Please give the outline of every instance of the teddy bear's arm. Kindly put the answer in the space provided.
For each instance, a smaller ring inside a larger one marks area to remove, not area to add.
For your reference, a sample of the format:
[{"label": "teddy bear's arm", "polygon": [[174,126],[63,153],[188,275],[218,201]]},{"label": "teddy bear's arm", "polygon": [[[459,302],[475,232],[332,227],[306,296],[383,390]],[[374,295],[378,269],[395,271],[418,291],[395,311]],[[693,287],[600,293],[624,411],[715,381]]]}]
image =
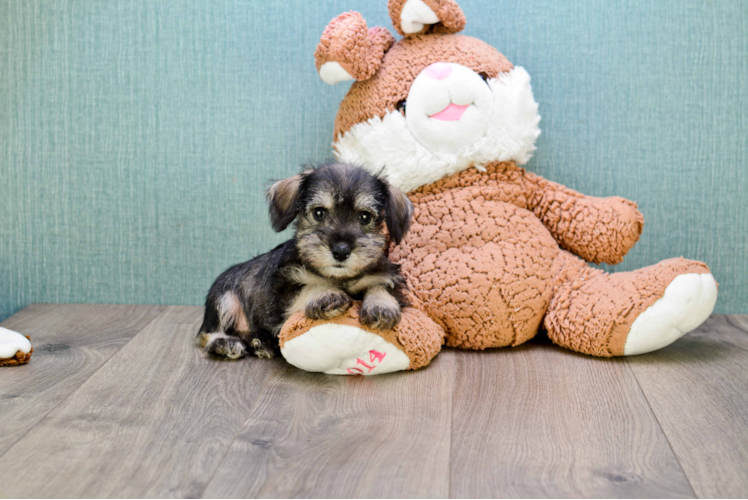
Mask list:
[{"label": "teddy bear's arm", "polygon": [[536,214],[551,233],[562,248],[569,250],[589,262],[613,264],[619,263],[638,240],[643,228],[644,220],[635,203],[620,197],[598,198],[584,195],[559,184],[530,173],[525,173],[525,177],[530,185],[529,208]]},{"label": "teddy bear's arm", "polygon": [[619,197],[600,198],[587,196],[528,172],[511,162],[484,164],[481,170],[473,168],[423,187],[409,195],[415,204],[427,203],[441,193],[450,193],[453,197],[451,203],[459,203],[460,199],[474,200],[479,199],[506,202],[531,211],[539,218],[562,248],[570,251],[589,262],[614,264],[619,263],[638,240],[642,231],[644,220],[635,203]]}]

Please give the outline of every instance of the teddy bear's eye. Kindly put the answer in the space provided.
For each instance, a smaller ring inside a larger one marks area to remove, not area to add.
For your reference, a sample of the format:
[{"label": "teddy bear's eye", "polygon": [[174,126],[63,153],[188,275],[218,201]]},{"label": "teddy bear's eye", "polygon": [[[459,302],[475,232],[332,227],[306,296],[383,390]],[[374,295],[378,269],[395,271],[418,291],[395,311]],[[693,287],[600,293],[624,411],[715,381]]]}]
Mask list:
[{"label": "teddy bear's eye", "polygon": [[488,83],[489,77],[487,73],[482,72],[478,74],[484,82]]},{"label": "teddy bear's eye", "polygon": [[396,108],[399,112],[405,116],[406,110],[406,100],[401,100],[396,103]]}]

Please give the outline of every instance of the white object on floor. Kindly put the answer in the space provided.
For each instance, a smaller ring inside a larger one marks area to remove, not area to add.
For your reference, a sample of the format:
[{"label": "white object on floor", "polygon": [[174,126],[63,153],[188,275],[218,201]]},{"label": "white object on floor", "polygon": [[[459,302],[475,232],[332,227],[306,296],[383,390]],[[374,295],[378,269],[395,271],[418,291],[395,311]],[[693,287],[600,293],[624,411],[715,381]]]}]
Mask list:
[{"label": "white object on floor", "polygon": [[311,328],[307,333],[286,342],[281,350],[283,357],[291,364],[305,371],[342,375],[372,375],[404,370],[409,367],[410,361],[406,354],[380,336],[353,326],[334,324],[326,324]]},{"label": "white object on floor", "polygon": [[19,351],[25,354],[29,353],[31,349],[31,343],[26,337],[19,333],[2,327],[0,327],[0,359],[6,359],[14,357]]},{"label": "white object on floor", "polygon": [[713,311],[717,298],[717,285],[711,273],[699,274],[695,273],[681,275],[675,278],[665,290],[664,295],[642,313],[632,325],[624,347],[624,355],[635,355],[647,353],[665,347],[703,323]]}]

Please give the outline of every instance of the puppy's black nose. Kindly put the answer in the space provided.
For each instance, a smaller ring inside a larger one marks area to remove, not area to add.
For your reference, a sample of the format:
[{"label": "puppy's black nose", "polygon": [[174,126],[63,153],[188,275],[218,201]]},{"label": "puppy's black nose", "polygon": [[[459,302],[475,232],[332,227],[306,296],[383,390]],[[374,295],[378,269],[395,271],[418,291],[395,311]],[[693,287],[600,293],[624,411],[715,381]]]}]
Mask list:
[{"label": "puppy's black nose", "polygon": [[351,252],[351,248],[349,244],[344,242],[338,242],[331,247],[331,252],[336,260],[341,262],[346,260],[349,256]]}]

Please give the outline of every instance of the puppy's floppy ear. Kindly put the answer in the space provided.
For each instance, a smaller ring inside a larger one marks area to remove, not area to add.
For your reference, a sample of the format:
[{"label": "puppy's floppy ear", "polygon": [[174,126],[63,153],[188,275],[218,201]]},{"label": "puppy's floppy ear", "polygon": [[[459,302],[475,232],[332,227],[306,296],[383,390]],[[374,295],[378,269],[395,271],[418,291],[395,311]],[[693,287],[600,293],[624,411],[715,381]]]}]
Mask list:
[{"label": "puppy's floppy ear", "polygon": [[309,171],[306,171],[275,183],[267,190],[266,196],[269,206],[271,225],[274,231],[278,232],[284,230],[296,217],[298,213],[298,205],[299,193],[302,181]]},{"label": "puppy's floppy ear", "polygon": [[410,227],[413,213],[413,205],[407,196],[397,188],[388,183],[387,200],[387,205],[385,211],[385,220],[390,237],[396,244],[400,243]]}]

